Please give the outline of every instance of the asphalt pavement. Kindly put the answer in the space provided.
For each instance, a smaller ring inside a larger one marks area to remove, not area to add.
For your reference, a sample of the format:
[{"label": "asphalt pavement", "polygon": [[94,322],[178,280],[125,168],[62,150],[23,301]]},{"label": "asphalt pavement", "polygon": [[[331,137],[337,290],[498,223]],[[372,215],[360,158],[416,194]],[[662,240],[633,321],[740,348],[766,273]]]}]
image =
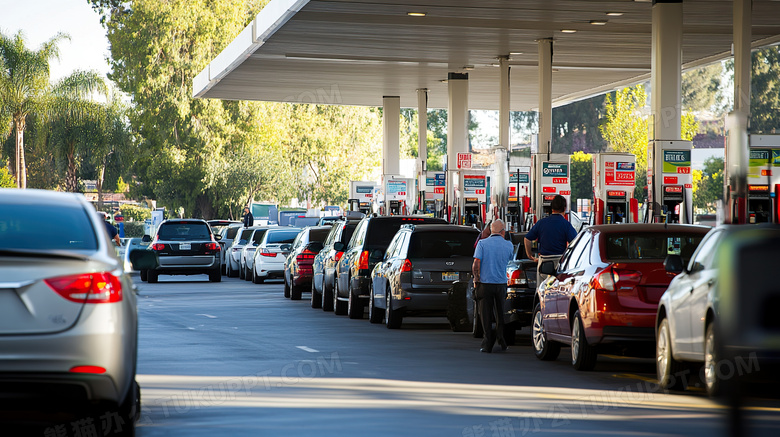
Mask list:
[{"label": "asphalt pavement", "polygon": [[[136,429],[139,437],[174,436],[486,436],[509,437],[533,435],[725,436],[727,409],[709,400],[702,391],[664,392],[656,386],[653,359],[601,357],[594,371],[578,372],[569,365],[569,348],[564,347],[557,361],[543,363],[534,357],[527,330],[521,331],[517,344],[507,351],[490,354],[479,353],[479,340],[466,333],[452,333],[444,318],[407,318],[399,331],[362,321],[310,308],[307,292],[299,302],[283,298],[281,280],[258,285],[235,278],[225,278],[219,283],[209,283],[206,276],[161,276],[157,285],[138,281],[140,332],[138,380],[142,388],[142,414]],[[746,412],[749,426],[742,435],[780,436],[780,402],[756,400]]]}]

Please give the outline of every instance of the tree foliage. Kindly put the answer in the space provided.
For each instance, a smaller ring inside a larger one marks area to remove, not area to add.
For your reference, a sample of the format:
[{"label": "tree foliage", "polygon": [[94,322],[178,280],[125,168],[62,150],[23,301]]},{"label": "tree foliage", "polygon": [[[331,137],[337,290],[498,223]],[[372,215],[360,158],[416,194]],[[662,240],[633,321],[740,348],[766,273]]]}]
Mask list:
[{"label": "tree foliage", "polygon": [[752,55],[751,98],[750,110],[751,108],[750,128],[751,132],[760,133],[775,133],[780,132],[780,46],[772,46],[754,51]]},{"label": "tree foliage", "polygon": [[576,204],[576,199],[592,199],[593,195],[593,186],[592,171],[593,163],[591,154],[587,154],[581,151],[577,151],[571,155],[570,159],[571,173],[571,180],[570,180],[572,204]]},{"label": "tree foliage", "polygon": [[641,109],[646,105],[647,95],[642,84],[635,87],[628,87],[606,96],[605,103],[606,115],[600,129],[604,138],[612,150],[619,152],[633,153],[636,157],[637,166],[647,169],[647,148],[648,144],[647,131],[647,117],[642,114]]},{"label": "tree foliage", "polygon": [[724,71],[723,65],[720,61],[712,64],[683,73],[681,85],[681,94],[684,111],[718,111],[720,108],[718,106],[723,97],[721,89],[721,77]]},{"label": "tree foliage", "polygon": [[693,200],[694,207],[698,209],[702,209],[714,212],[717,201],[723,199],[724,169],[724,159],[719,157],[711,157],[705,161],[704,168],[701,172],[701,180],[695,185],[696,189],[694,193]]}]

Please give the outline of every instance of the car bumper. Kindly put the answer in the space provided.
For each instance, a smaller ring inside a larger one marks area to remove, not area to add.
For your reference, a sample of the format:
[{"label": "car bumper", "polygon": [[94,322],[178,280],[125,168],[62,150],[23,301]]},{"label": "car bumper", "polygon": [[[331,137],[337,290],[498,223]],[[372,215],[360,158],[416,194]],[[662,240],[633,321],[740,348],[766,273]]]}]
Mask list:
[{"label": "car bumper", "polygon": [[504,305],[505,313],[505,322],[510,323],[516,323],[522,326],[530,326],[533,309],[533,304],[536,290],[531,288],[509,287],[507,291],[507,297]]},{"label": "car bumper", "polygon": [[409,312],[428,312],[445,314],[449,304],[448,293],[448,289],[440,289],[436,290],[429,290],[424,292],[404,290],[401,295],[401,299],[394,299],[393,304],[395,308],[402,308]]},{"label": "car bumper", "polygon": [[160,256],[158,270],[177,269],[210,269],[219,266],[219,260],[218,256],[212,255],[196,255],[194,256]]},{"label": "car bumper", "polygon": [[366,276],[353,276],[350,282],[349,287],[354,296],[356,296],[361,299],[369,299],[369,291],[370,277]]}]

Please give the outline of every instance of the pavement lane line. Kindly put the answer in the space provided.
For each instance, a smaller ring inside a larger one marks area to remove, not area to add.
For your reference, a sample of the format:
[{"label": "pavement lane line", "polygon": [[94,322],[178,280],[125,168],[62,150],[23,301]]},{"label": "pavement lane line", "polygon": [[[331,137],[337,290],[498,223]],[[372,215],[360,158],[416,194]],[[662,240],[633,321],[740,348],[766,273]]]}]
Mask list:
[{"label": "pavement lane line", "polygon": [[304,351],[312,353],[318,353],[319,351],[308,347],[306,346],[298,346],[296,347]]},{"label": "pavement lane line", "polygon": [[211,319],[215,319],[218,317],[216,316],[215,316],[207,314],[195,314],[197,315],[206,317]]}]

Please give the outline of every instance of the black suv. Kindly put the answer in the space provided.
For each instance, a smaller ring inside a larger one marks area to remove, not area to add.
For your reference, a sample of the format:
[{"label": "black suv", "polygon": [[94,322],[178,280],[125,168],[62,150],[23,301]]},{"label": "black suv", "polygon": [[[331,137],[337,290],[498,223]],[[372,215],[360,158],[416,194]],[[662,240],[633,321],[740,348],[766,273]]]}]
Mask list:
[{"label": "black suv", "polygon": [[337,251],[345,251],[337,265],[335,287],[333,294],[334,312],[338,315],[348,314],[350,318],[357,319],[362,318],[369,299],[369,288],[371,272],[375,265],[383,259],[386,250],[397,231],[405,224],[447,224],[446,220],[442,219],[422,216],[369,216],[360,221],[346,249],[343,243],[335,243],[333,248]]},{"label": "black suv", "polygon": [[154,239],[147,249],[156,252],[159,258],[159,266],[155,269],[141,271],[142,278],[151,283],[157,282],[159,274],[178,275],[208,274],[211,282],[221,282],[221,249],[218,243],[219,236],[215,237],[206,221],[199,219],[173,219],[163,221],[159,227]]}]

